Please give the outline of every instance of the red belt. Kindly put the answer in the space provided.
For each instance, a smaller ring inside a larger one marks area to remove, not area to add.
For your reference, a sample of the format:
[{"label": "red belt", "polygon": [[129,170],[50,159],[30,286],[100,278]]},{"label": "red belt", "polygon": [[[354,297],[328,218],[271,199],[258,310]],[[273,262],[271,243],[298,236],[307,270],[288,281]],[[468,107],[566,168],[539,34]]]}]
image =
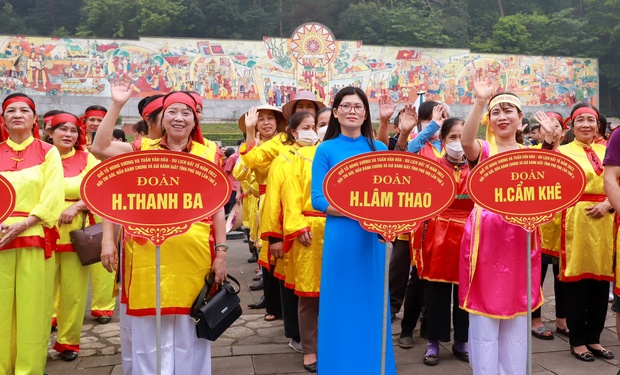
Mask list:
[{"label": "red belt", "polygon": [[607,199],[606,195],[602,194],[582,194],[582,195],[579,200],[580,201],[600,202],[602,202],[606,200]]},{"label": "red belt", "polygon": [[320,212],[314,211],[304,211],[301,213],[305,216],[310,217],[321,217],[325,218],[326,216],[326,214]]},{"label": "red belt", "polygon": [[[43,247],[46,260],[51,257],[53,251],[55,251],[57,246],[57,241],[60,237],[58,231],[56,227],[50,228],[43,226],[44,234],[44,239],[42,239],[44,242]],[[28,217],[29,213],[24,212],[14,211],[11,216],[14,217]],[[17,239],[21,237],[17,237]]]},{"label": "red belt", "polygon": [[259,193],[260,195],[264,195],[266,193],[266,189],[267,185],[265,184],[259,184]]}]

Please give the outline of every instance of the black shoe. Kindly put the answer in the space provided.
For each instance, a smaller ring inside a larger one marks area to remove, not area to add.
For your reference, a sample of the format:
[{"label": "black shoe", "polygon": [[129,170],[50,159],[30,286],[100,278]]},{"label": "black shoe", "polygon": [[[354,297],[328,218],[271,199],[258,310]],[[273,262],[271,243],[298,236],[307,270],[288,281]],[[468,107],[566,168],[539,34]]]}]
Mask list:
[{"label": "black shoe", "polygon": [[250,285],[249,288],[252,291],[256,291],[261,290],[264,288],[264,284],[262,279],[254,284]]},{"label": "black shoe", "polygon": [[109,316],[101,316],[97,318],[98,323],[101,324],[107,324],[111,321],[111,317]]},{"label": "black shoe", "polygon": [[412,336],[401,336],[398,341],[398,346],[401,348],[405,349],[409,349],[413,347],[414,345],[413,341]]},{"label": "black shoe", "polygon": [[593,348],[586,344],[586,348],[596,357],[602,358],[605,359],[612,359],[614,358],[614,354],[610,351],[604,348],[599,350]]},{"label": "black shoe", "polygon": [[61,358],[63,361],[67,361],[67,362],[75,360],[78,356],[78,353],[74,351],[68,350],[61,352]]},{"label": "black shoe", "polygon": [[469,363],[469,353],[467,352],[462,352],[457,350],[453,344],[452,347],[452,351],[455,356],[460,360],[464,362]]},{"label": "black shoe", "polygon": [[257,303],[248,304],[248,307],[251,309],[261,309],[266,307],[266,304],[264,294],[259,300]]},{"label": "black shoe", "polygon": [[247,259],[247,262],[250,263],[256,263],[258,260],[258,256],[256,252],[253,252],[251,257]]},{"label": "black shoe", "polygon": [[317,372],[317,362],[313,362],[315,363],[307,364],[309,365],[303,364],[304,369],[308,371],[308,372],[315,373]]},{"label": "black shoe", "polygon": [[576,358],[582,361],[589,362],[593,362],[596,360],[595,359],[592,352],[591,351],[587,351],[582,353],[577,353],[571,345],[570,350],[571,354]]},{"label": "black shoe", "polygon": [[439,363],[438,356],[437,354],[431,354],[429,355],[425,355],[423,361],[424,364],[428,366],[434,366],[438,364]]}]

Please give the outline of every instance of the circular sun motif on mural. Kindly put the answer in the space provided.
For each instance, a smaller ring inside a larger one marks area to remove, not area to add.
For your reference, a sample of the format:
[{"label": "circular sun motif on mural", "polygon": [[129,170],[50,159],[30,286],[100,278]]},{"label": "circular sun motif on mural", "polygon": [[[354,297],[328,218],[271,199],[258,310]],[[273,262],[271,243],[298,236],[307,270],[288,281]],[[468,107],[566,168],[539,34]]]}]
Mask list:
[{"label": "circular sun motif on mural", "polygon": [[326,27],[320,24],[311,23],[307,23],[302,25],[292,34],[290,46],[291,52],[294,58],[301,64],[307,66],[320,66],[328,64],[334,58],[336,50],[336,46],[335,39],[331,31]]}]

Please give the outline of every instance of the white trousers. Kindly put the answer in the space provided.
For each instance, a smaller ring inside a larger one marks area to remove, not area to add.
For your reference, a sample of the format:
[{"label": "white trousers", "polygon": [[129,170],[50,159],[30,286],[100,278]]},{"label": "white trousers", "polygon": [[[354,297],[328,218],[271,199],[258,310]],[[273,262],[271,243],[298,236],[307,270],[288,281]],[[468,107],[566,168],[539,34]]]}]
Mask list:
[{"label": "white trousers", "polygon": [[496,319],[473,314],[469,314],[469,357],[474,375],[525,375],[527,365],[527,336],[529,332],[527,325],[527,316],[520,316],[510,319]]},{"label": "white trousers", "polygon": [[[187,315],[163,315],[161,319],[161,363],[162,375],[189,375],[196,374],[211,375],[211,341],[197,338],[194,324]],[[121,309],[121,345],[123,368],[124,375],[151,375],[156,374],[157,363],[156,328],[156,316],[135,317],[126,315],[124,304]]]},{"label": "white trousers", "polygon": [[132,342],[132,321],[133,317],[126,314],[126,304],[120,303],[120,326],[121,352],[123,375],[132,375],[133,371],[132,363],[132,355],[133,351]]}]

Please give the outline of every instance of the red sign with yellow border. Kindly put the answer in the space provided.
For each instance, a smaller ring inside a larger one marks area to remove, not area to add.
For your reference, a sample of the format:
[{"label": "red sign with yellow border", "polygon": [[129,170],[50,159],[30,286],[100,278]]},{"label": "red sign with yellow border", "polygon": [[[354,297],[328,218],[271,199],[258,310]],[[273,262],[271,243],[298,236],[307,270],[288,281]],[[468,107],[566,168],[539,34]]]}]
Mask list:
[{"label": "red sign with yellow border", "polygon": [[359,221],[361,226],[369,231],[379,233],[388,241],[393,241],[398,234],[411,232],[425,220],[435,216],[450,206],[456,196],[456,182],[451,173],[441,165],[433,160],[416,154],[401,152],[369,152],[352,157],[339,163],[330,170],[322,184],[325,196],[331,206],[346,216]]},{"label": "red sign with yellow border", "polygon": [[199,221],[212,215],[227,203],[231,192],[231,185],[228,178],[222,169],[206,159],[191,154],[171,151],[150,150],[130,153],[117,156],[99,164],[88,173],[82,181],[81,194],[84,202],[89,209],[99,216],[124,226],[127,232],[135,236],[145,237],[157,245],[161,245],[167,238],[185,233],[193,223]]},{"label": "red sign with yellow border", "polygon": [[482,162],[471,171],[468,180],[468,192],[474,202],[484,208],[500,215],[509,223],[523,227],[526,231],[533,231],[537,226],[552,220],[556,213],[565,209],[576,203],[585,190],[586,176],[579,164],[563,154],[546,150],[524,149],[500,153]]},{"label": "red sign with yellow border", "polygon": [[16,201],[16,193],[11,183],[4,176],[0,175],[0,197],[3,197],[0,201],[0,223],[4,222],[12,213],[15,207]]}]

